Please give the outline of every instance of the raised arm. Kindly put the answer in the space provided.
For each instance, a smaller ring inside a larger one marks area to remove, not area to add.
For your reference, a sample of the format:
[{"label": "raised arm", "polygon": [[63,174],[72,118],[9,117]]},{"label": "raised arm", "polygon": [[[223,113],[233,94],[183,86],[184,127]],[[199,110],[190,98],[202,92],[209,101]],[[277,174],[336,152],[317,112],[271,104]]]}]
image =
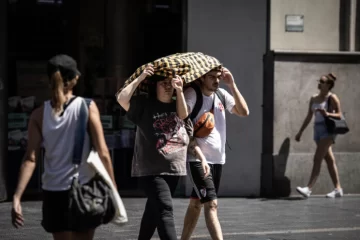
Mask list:
[{"label": "raised arm", "polygon": [[153,65],[148,65],[140,76],[133,81],[120,92],[117,96],[117,100],[118,102],[122,107],[126,111],[128,111],[130,107],[130,100],[134,92],[138,86],[146,77],[151,76],[154,74],[154,70]]},{"label": "raised arm", "polygon": [[172,85],[176,91],[176,98],[177,114],[179,118],[184,119],[188,116],[188,110],[184,95],[183,90],[183,80],[178,76],[174,76],[176,77],[172,79]]},{"label": "raised arm", "polygon": [[222,78],[224,82],[229,88],[233,97],[235,102],[235,106],[233,107],[232,112],[233,113],[239,116],[247,116],[249,115],[249,111],[248,106],[244,98],[238,89],[233,77],[230,71],[226,68],[223,68]]}]

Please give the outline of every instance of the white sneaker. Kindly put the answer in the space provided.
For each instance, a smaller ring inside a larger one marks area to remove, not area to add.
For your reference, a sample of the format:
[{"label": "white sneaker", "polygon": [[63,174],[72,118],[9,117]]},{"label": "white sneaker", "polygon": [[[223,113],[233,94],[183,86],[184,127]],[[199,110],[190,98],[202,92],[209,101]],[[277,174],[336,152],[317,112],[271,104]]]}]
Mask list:
[{"label": "white sneaker", "polygon": [[299,193],[305,197],[307,198],[308,197],[311,195],[311,192],[309,188],[307,187],[297,187],[296,189],[298,193]]},{"label": "white sneaker", "polygon": [[342,188],[339,189],[335,188],[334,190],[326,195],[327,198],[334,198],[341,197],[343,196],[343,192]]}]

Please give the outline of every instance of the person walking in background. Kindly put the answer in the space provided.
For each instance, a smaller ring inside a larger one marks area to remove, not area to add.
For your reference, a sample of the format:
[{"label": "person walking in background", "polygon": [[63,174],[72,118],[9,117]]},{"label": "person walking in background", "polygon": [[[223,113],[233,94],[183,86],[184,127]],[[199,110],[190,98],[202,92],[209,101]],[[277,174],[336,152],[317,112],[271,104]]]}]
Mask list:
[{"label": "person walking in background", "polygon": [[338,171],[334,155],[332,150],[332,146],[335,142],[335,135],[328,132],[325,122],[325,118],[328,116],[339,118],[341,117],[341,107],[339,98],[335,94],[331,92],[335,84],[336,78],[334,74],[330,73],[321,77],[318,84],[319,93],[312,96],[309,102],[309,106],[307,115],[299,131],[295,136],[296,141],[300,141],[303,132],[311,121],[313,115],[315,115],[314,128],[314,140],[317,146],[314,157],[313,167],[308,185],[305,187],[297,187],[296,190],[305,197],[309,197],[311,195],[312,189],[320,173],[322,160],[325,159],[329,173],[335,187],[333,191],[327,194],[326,197],[333,198],[343,196],[343,189],[341,188]]},{"label": "person walking in background", "polygon": [[[194,137],[190,145],[190,150],[188,155],[189,167],[189,175],[193,182],[193,189],[189,205],[184,220],[184,225],[181,238],[183,240],[189,240],[196,226],[203,204],[206,224],[212,239],[217,240],[223,239],[221,228],[217,213],[217,195],[219,188],[222,172],[222,168],[225,163],[226,122],[225,115],[225,110],[240,116],[248,116],[249,112],[247,104],[237,87],[232,74],[228,69],[222,68],[221,70],[213,69],[197,80],[198,92],[194,87],[189,87],[185,92],[185,97],[187,106],[190,114],[197,115],[192,119],[194,127]],[[220,81],[227,85],[231,91],[232,95],[224,89],[219,88]],[[196,110],[197,102],[201,102],[200,109]],[[196,146],[202,151],[196,151]]]},{"label": "person walking in background", "polygon": [[[70,196],[69,192],[74,178],[78,177],[80,183],[87,183],[91,178],[86,161],[88,154],[84,154],[79,166],[74,165],[73,161],[76,129],[79,119],[80,109],[85,99],[73,95],[73,89],[77,84],[80,74],[75,60],[68,55],[56,55],[48,61],[48,73],[50,81],[51,100],[46,101],[42,106],[34,110],[30,118],[28,128],[28,145],[21,168],[18,185],[13,198],[12,223],[17,228],[23,226],[24,220],[20,201],[24,191],[34,171],[36,165],[37,153],[42,143],[45,149],[44,170],[42,177],[43,201],[41,223],[46,232],[52,233],[54,240],[62,240],[75,239],[88,240],[93,239],[96,225],[89,229],[78,229],[69,223],[69,216],[73,217],[69,208]],[[91,102],[89,106],[89,116],[88,125],[93,145],[115,185],[114,175],[110,155],[104,137],[99,111],[95,103]],[[86,131],[83,153],[90,153],[90,136]]]},{"label": "person walking in background", "polygon": [[[117,99],[119,103],[127,112],[127,116],[137,127],[132,168],[132,177],[139,177],[139,184],[147,196],[147,200],[140,227],[138,240],[147,240],[151,239],[156,229],[161,239],[166,240],[177,240],[173,211],[172,197],[174,193],[180,177],[186,175],[186,156],[189,140],[183,119],[187,117],[188,113],[183,92],[183,81],[179,76],[171,77],[165,77],[154,75],[154,67],[150,63],[139,76],[117,94]],[[149,85],[149,93],[144,95],[139,95],[133,96],[134,92],[145,79]],[[176,100],[173,99],[174,90],[176,94]]]}]

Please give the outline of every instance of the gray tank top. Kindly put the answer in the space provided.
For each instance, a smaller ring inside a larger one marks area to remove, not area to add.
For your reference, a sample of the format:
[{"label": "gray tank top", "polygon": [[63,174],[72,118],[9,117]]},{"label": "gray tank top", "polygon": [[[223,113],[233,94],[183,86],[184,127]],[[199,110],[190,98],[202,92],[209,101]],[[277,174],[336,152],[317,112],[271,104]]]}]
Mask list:
[{"label": "gray tank top", "polygon": [[313,103],[312,106],[312,110],[315,116],[315,123],[320,123],[325,121],[324,116],[320,113],[314,110],[319,109],[323,109],[327,110],[328,108],[328,99],[330,95],[328,95],[323,102],[319,103]]},{"label": "gray tank top", "polygon": [[45,149],[44,166],[44,171],[42,175],[42,187],[44,190],[55,191],[60,191],[67,190],[71,187],[72,179],[75,177],[79,177],[80,183],[84,183],[90,180],[94,173],[88,164],[86,164],[87,157],[90,151],[90,147],[89,143],[90,139],[87,132],[84,141],[84,145],[81,164],[77,167],[72,163],[75,138],[75,130],[79,119],[80,107],[82,103],[82,98],[77,97],[66,108],[61,116],[54,116],[50,102],[51,101],[46,101],[44,104],[42,131],[43,139],[43,145]]}]

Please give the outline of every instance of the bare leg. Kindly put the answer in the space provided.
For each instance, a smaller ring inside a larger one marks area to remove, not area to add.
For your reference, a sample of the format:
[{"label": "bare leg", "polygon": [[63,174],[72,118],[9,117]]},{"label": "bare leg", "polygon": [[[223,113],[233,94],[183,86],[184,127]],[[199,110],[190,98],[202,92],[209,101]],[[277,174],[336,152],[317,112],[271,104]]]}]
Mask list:
[{"label": "bare leg", "polygon": [[72,235],[72,239],[75,240],[92,240],[94,236],[95,230],[93,229],[91,230],[90,230],[83,232],[73,232]]},{"label": "bare leg", "polygon": [[223,238],[222,231],[220,223],[218,219],[217,210],[217,200],[212,200],[212,201],[205,203],[204,209],[206,224],[210,234],[213,240],[222,240]]},{"label": "bare leg", "polygon": [[91,230],[90,230],[82,232],[68,232],[70,231],[65,232],[61,232],[53,233],[53,239],[56,240],[92,240],[94,236],[95,230],[93,229]]},{"label": "bare leg", "polygon": [[335,188],[339,189],[341,188],[338,171],[334,155],[333,154],[332,149],[333,148],[329,147],[328,151],[325,157],[325,161],[326,161],[329,173],[335,187]]},{"label": "bare leg", "polygon": [[313,167],[310,179],[308,185],[309,189],[311,189],[314,185],[320,173],[322,160],[323,160],[333,142],[333,138],[332,137],[329,137],[322,139],[318,142],[316,151],[314,156],[314,160]]},{"label": "bare leg", "polygon": [[53,239],[56,240],[72,240],[72,232],[58,232],[51,234],[53,235]]},{"label": "bare leg", "polygon": [[202,206],[200,200],[196,199],[190,199],[190,201],[184,220],[184,225],[182,233],[181,240],[189,240],[195,228],[199,218],[201,212]]}]

